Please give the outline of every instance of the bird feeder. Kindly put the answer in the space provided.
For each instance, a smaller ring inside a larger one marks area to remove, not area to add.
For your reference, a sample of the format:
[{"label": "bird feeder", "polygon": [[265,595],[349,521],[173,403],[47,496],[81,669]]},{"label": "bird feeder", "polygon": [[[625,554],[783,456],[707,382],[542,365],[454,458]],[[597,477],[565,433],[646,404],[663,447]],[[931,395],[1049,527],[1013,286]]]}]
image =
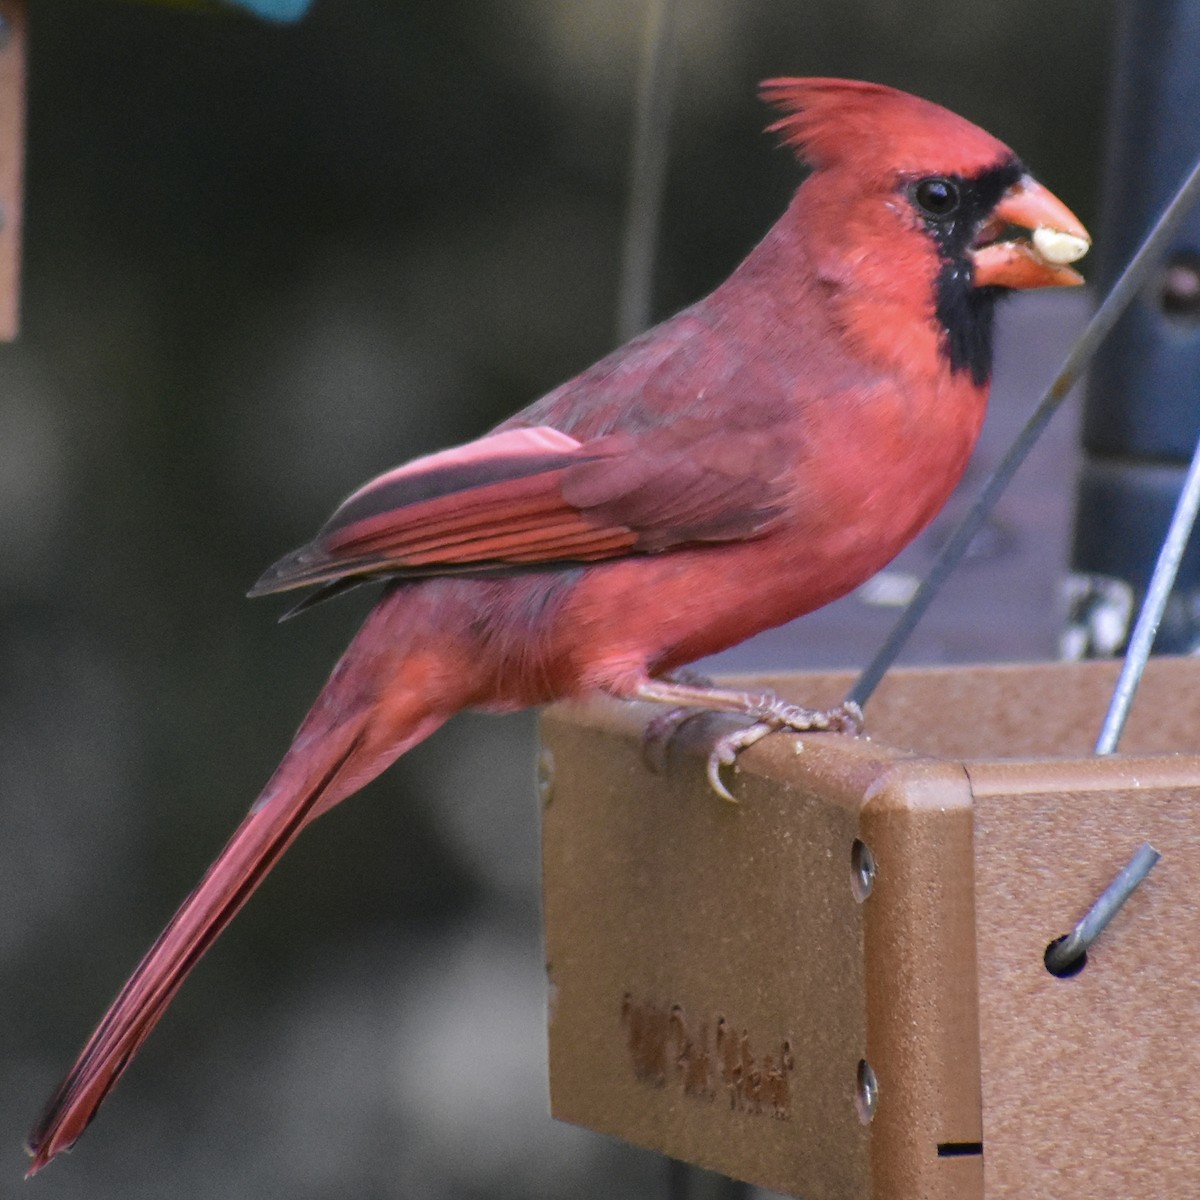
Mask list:
[{"label": "bird feeder", "polygon": [[[665,773],[647,767],[641,739],[650,707],[601,703],[553,708],[543,720],[544,882],[552,1113],[557,1117],[804,1200],[1140,1197],[1189,1194],[1200,1167],[1192,1126],[1200,1101],[1200,982],[1192,962],[1200,915],[1189,894],[1200,867],[1200,664],[1190,658],[1151,661],[1118,757],[1089,752],[1119,666],[1112,662],[908,670],[887,675],[870,707],[867,737],[776,733],[743,754],[728,778],[738,803],[719,801],[704,780],[704,747],[729,718],[695,717],[675,737]],[[1057,975],[1046,967],[1047,948],[1076,924],[1138,845],[1148,838],[1164,858],[1087,955]],[[764,681],[805,705],[837,702],[850,677],[826,674]]]}]

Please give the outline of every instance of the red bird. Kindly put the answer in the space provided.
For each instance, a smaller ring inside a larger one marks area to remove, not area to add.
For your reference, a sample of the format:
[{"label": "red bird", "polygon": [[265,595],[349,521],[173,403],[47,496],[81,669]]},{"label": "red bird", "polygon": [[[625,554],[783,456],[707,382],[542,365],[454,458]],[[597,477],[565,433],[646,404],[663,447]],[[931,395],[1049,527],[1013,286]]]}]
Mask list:
[{"label": "red bird", "polygon": [[137,967],[29,1137],[33,1174],[79,1137],[194,965],[301,831],[464,708],[501,712],[592,693],[748,714],[757,724],[716,745],[709,778],[743,746],[772,728],[857,728],[855,711],[813,712],[761,696],[679,682],[671,671],[839,598],[879,570],[935,515],[961,476],[983,421],[991,367],[993,309],[1006,289],[1078,284],[1069,265],[1089,248],[1088,232],[1062,203],[1032,179],[1010,149],[974,125],[924,100],[878,85],[832,79],[778,79],[763,84],[764,97],[785,115],[771,127],[813,167],[786,212],[731,276],[706,298],[614,352],[477,441],[411,462],[367,484],[344,502],[310,543],[269,569],[252,595],[318,584],[308,602],[364,580],[385,579],[386,589],[305,719],[285,757],[231,840]]}]

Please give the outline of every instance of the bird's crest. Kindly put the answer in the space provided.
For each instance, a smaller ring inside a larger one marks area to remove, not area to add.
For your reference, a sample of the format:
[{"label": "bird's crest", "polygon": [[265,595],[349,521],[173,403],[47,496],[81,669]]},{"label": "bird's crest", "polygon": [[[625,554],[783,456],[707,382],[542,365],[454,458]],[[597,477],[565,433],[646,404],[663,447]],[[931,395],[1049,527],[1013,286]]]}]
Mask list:
[{"label": "bird's crest", "polygon": [[969,175],[1013,157],[1005,145],[972,123],[929,101],[880,84],[832,78],[777,78],[764,81],[759,91],[766,101],[785,115],[768,128],[816,169],[844,165],[867,169],[939,171]]}]

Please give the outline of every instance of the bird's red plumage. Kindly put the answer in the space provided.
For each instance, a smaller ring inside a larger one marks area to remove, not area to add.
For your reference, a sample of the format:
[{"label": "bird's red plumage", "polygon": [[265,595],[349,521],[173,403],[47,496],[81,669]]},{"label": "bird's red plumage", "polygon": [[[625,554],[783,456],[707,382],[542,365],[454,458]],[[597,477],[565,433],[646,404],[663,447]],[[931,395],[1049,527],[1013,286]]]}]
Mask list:
[{"label": "bird's red plumage", "polygon": [[626,345],[473,444],[392,472],[355,493],[309,546],[278,563],[259,585],[262,591],[382,574],[394,578],[330,678],[278,770],[229,844],[136,971],[56,1094],[29,1140],[35,1171],[78,1138],[186,975],[302,827],[348,795],[463,707],[502,711],[601,690],[628,697],[646,680],[820,606],[855,587],[889,561],[935,514],[959,479],[978,435],[988,389],[949,361],[934,302],[940,255],[903,190],[916,175],[970,176],[1012,159],[1008,149],[980,129],[932,104],[876,85],[834,80],[775,80],[763,92],[786,115],[773,127],[815,166],[784,215],[733,274],[706,299]]},{"label": "bird's red plumage", "polygon": [[781,78],[764,81],[760,90],[764,99],[785,114],[769,128],[814,168],[852,172],[860,182],[898,172],[904,174],[950,174],[971,175],[1012,153],[1003,143],[955,113],[913,95],[871,82],[826,78]]}]

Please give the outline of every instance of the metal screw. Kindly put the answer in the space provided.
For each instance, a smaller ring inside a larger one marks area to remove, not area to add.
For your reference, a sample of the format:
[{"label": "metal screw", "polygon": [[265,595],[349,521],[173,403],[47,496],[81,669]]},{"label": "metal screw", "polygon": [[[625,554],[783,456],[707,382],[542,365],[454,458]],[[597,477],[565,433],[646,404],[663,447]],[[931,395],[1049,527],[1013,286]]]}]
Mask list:
[{"label": "metal screw", "polygon": [[552,799],[554,775],[554,760],[552,752],[544,746],[540,751],[537,762],[537,788],[539,797],[544,805],[548,805]]},{"label": "metal screw", "polygon": [[873,1119],[878,1104],[879,1088],[876,1075],[867,1061],[863,1059],[858,1062],[855,1100],[859,1118],[863,1124],[869,1124]]},{"label": "metal screw", "polygon": [[851,857],[851,885],[855,899],[860,903],[865,901],[873,889],[877,871],[875,860],[870,850],[862,840],[856,838],[852,844]]}]

